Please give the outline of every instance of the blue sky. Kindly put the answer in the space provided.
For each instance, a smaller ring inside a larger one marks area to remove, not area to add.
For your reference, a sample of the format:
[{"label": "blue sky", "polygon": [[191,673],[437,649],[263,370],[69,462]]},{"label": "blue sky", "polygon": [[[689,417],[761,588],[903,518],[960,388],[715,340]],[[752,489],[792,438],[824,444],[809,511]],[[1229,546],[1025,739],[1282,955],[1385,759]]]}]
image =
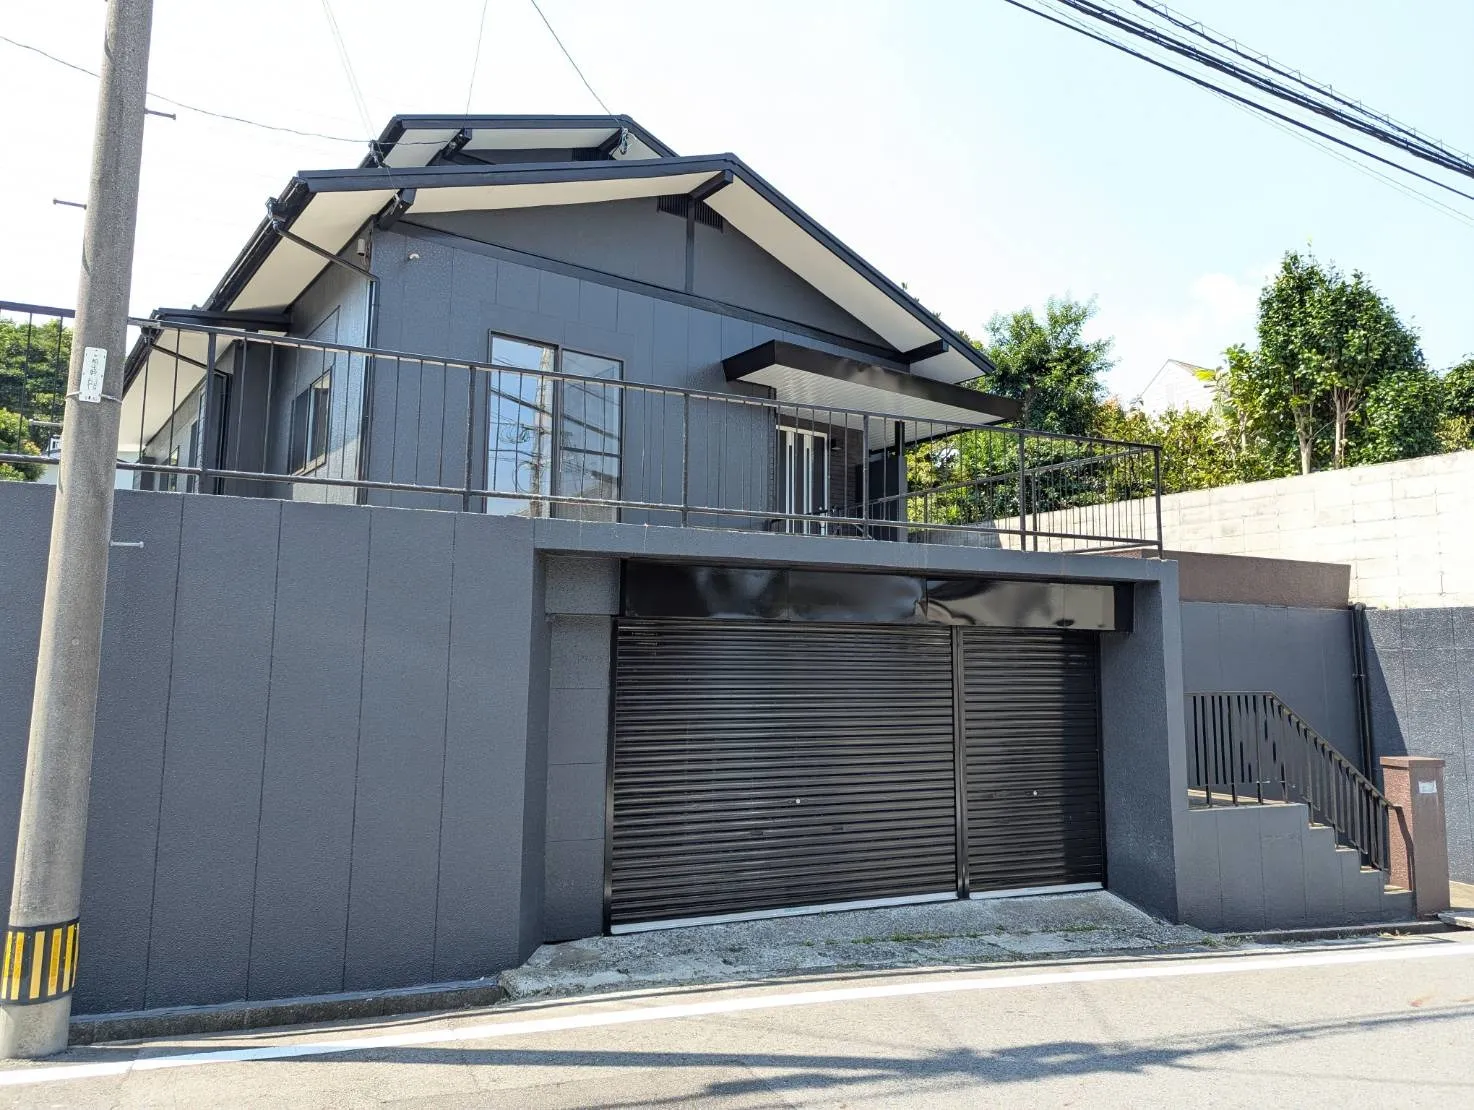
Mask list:
[{"label": "blue sky", "polygon": [[[1116,336],[1120,363],[1109,384],[1129,398],[1168,357],[1214,365],[1227,342],[1252,339],[1254,296],[1282,252],[1305,244],[1347,269],[1361,268],[1421,330],[1430,364],[1441,368],[1474,349],[1474,228],[1431,209],[1203,91],[997,1],[752,0],[718,7],[638,0],[543,0],[544,9],[610,108],[633,115],[683,154],[731,150],[954,325],[977,335],[991,315],[1063,294],[1098,300],[1098,333]],[[1474,68],[1467,64],[1474,6],[1466,0],[1178,0],[1185,12],[1460,149],[1474,149]],[[133,308],[200,301],[261,216],[262,202],[296,170],[353,164],[360,146],[284,136],[180,112],[178,121],[149,120]],[[355,138],[365,134],[319,4],[298,0],[157,0],[151,89],[219,111]],[[50,201],[84,196],[95,86],[91,80],[0,43],[0,99],[26,105],[23,141],[0,154],[0,191],[16,231],[0,257],[0,298],[70,304],[74,300],[81,216]],[[411,7],[379,0],[337,0],[334,6],[376,133],[393,112],[464,109],[481,0],[421,0]],[[486,33],[470,107],[481,112],[590,112],[598,109],[525,0],[487,0]],[[62,0],[6,14],[5,33],[92,68],[99,54],[102,5],[92,0]]]}]

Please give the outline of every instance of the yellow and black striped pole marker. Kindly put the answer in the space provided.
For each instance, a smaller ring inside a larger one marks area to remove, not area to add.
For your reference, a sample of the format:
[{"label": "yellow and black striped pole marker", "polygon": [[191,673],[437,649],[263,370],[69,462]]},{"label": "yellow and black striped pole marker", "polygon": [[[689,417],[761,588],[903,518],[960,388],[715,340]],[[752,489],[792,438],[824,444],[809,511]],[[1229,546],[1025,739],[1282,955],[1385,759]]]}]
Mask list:
[{"label": "yellow and black striped pole marker", "polygon": [[61,924],[35,927],[10,926],[4,934],[4,945],[0,952],[0,1002],[24,1005],[51,1001],[69,994],[74,987],[79,953],[79,922],[75,919]]}]

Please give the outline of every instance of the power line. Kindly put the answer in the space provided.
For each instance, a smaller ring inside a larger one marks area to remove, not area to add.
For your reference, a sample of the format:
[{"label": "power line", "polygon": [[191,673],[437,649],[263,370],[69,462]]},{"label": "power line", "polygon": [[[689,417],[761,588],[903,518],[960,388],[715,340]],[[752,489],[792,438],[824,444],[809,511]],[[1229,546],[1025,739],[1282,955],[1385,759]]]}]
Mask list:
[{"label": "power line", "polygon": [[[1165,5],[1150,3],[1146,0],[1133,0],[1137,6],[1182,29],[1226,51],[1322,95],[1355,111],[1419,141],[1432,142],[1427,136],[1385,114],[1374,111],[1361,101],[1339,93],[1331,86],[1312,80],[1301,71],[1293,69],[1265,54],[1186,17]],[[1469,158],[1468,153],[1436,144],[1463,158]]]},{"label": "power line", "polygon": [[544,13],[537,0],[531,0],[532,5],[540,17],[558,46],[587,89],[607,115],[614,115],[595,90],[562,41]]},{"label": "power line", "polygon": [[[1285,134],[1334,158],[1350,168],[1385,184],[1408,198],[1415,200],[1469,226],[1474,228],[1474,217],[1416,188],[1356,159],[1302,131],[1299,124],[1290,127],[1273,113],[1260,114],[1258,106],[1219,89],[1215,86],[1206,86],[1230,106],[1250,117],[1256,117]],[[1096,33],[1079,19],[1064,13],[1059,13],[1068,26],[1090,37],[1098,37]],[[1108,35],[1100,33],[1106,41],[1131,54],[1130,48]]]},{"label": "power line", "polygon": [[[1086,0],[1053,0],[1057,4],[1070,8],[1086,16],[1235,79],[1263,93],[1312,112],[1458,174],[1474,177],[1474,163],[1435,142],[1404,129],[1389,130],[1381,116],[1366,112],[1370,118],[1360,118],[1304,92],[1284,86],[1275,80],[1205,51],[1159,28],[1135,20],[1111,6]],[[1305,85],[1323,96],[1317,86]],[[1358,105],[1357,112],[1367,111]]]},{"label": "power line", "polygon": [[[363,144],[370,140],[309,131],[286,126],[267,123],[200,107],[151,91],[147,94],[154,99],[194,113],[213,118],[275,132],[328,141]],[[12,46],[38,55],[64,67],[95,79],[99,77],[98,72],[57,56],[37,47],[0,34],[0,40]]]},{"label": "power line", "polygon": [[1191,83],[1308,132],[1321,138],[1470,200],[1474,200],[1474,194],[1468,193],[1315,127],[1306,122],[1277,111],[1264,104],[1230,91],[1104,35],[1017,0],[1003,0],[1007,4],[1105,44],[1184,79]]},{"label": "power line", "polygon": [[330,0],[320,0],[344,71],[355,103],[365,130],[372,131],[372,126],[368,110],[361,89],[354,73],[350,58],[340,30],[332,10]]},{"label": "power line", "polygon": [[480,16],[478,21],[476,43],[468,86],[465,108],[465,113],[469,114],[479,63],[479,59],[484,33],[486,14],[489,4],[489,0],[483,0]]}]

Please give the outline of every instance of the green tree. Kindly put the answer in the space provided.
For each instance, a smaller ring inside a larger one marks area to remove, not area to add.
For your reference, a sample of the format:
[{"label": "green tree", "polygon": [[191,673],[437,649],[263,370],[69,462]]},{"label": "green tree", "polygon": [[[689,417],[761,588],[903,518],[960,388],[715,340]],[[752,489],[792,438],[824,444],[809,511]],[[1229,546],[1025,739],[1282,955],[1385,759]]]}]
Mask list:
[{"label": "green tree", "polygon": [[[28,433],[28,424],[19,414],[0,408],[0,454],[40,455],[41,450]],[[24,463],[12,463],[0,462],[0,481],[28,480],[32,481],[39,477],[41,467]]]},{"label": "green tree", "polygon": [[1022,410],[1017,424],[1033,429],[1076,435],[1090,435],[1104,390],[1101,376],[1113,366],[1111,339],[1084,340],[1083,330],[1096,313],[1094,302],[1080,302],[1067,298],[1049,298],[1041,320],[1031,307],[993,317],[988,326],[988,344],[975,343],[998,369],[979,380],[979,388],[1019,401]]},{"label": "green tree", "polygon": [[1360,417],[1352,459],[1353,464],[1379,463],[1439,453],[1443,448],[1440,434],[1445,418],[1445,389],[1443,380],[1425,367],[1396,370],[1378,379],[1369,391]]},{"label": "green tree", "polygon": [[[1374,393],[1382,413],[1406,407],[1408,416],[1427,400],[1423,358],[1416,331],[1401,321],[1391,305],[1358,270],[1347,278],[1332,264],[1292,250],[1285,255],[1278,273],[1260,295],[1257,328],[1258,350],[1251,353],[1241,348],[1231,348],[1225,385],[1226,406],[1238,424],[1242,452],[1257,455],[1265,478],[1283,473],[1286,456],[1293,457],[1301,474],[1308,474],[1319,464],[1341,467],[1370,452],[1413,449],[1411,440],[1396,448],[1386,439],[1364,449],[1352,440],[1371,426],[1360,414]],[[1404,407],[1392,399],[1400,383],[1416,393]]]},{"label": "green tree", "polygon": [[1169,410],[1154,417],[1136,408],[1123,410],[1115,400],[1108,400],[1099,408],[1097,433],[1105,438],[1158,445],[1162,448],[1162,484],[1164,493],[1181,492],[1230,484],[1239,480],[1234,465],[1231,437],[1222,413]]},{"label": "green tree", "polygon": [[1439,430],[1440,446],[1447,451],[1463,450],[1474,447],[1474,354],[1447,370],[1443,380],[1444,411]]},{"label": "green tree", "polygon": [[0,407],[35,421],[61,423],[63,413],[72,336],[72,331],[57,320],[44,323],[0,318]]}]

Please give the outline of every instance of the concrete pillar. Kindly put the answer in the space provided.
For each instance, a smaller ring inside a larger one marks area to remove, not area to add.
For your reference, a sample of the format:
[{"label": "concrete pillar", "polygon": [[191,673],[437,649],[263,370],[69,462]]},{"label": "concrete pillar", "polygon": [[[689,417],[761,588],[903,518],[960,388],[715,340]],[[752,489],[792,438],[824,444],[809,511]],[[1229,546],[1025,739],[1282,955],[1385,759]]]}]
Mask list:
[{"label": "concrete pillar", "polygon": [[[1444,759],[1434,757],[1390,756],[1381,758],[1385,797],[1401,809],[1401,819],[1395,811],[1389,821],[1390,877],[1392,884],[1413,889],[1415,894],[1415,912],[1420,917],[1427,917],[1449,908],[1449,867],[1444,802]],[[1411,853],[1413,875],[1408,874],[1409,849]]]}]

